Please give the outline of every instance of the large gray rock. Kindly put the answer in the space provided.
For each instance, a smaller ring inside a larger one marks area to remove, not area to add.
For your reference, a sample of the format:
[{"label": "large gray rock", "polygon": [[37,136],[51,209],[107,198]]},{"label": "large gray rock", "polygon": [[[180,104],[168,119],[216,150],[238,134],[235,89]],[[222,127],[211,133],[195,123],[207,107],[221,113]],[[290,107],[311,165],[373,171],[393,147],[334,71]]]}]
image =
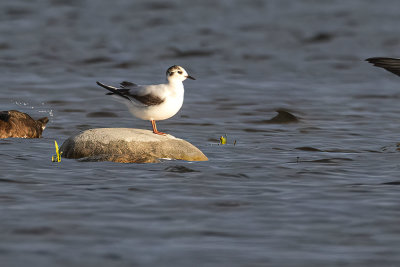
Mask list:
[{"label": "large gray rock", "polygon": [[78,159],[83,158],[90,161],[111,161],[125,163],[147,163],[156,162],[164,158],[191,161],[205,161],[209,159],[197,148],[186,141],[174,137],[170,135],[163,136],[155,134],[148,130],[125,128],[99,128],[84,131],[67,139],[61,147],[62,157]]}]

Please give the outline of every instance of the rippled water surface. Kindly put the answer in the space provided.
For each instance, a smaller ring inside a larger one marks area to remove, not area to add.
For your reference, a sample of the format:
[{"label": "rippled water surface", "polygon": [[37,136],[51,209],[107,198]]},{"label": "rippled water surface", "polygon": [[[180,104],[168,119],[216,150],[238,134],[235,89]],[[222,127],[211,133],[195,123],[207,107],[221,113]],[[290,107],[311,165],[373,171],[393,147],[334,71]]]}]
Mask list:
[{"label": "rippled water surface", "polygon": [[[49,116],[50,120],[42,139],[0,139],[0,260],[2,266],[338,266],[396,266],[400,264],[399,152],[396,145],[400,140],[400,79],[363,61],[370,56],[400,56],[399,2],[394,0],[382,1],[288,1],[127,1],[70,1],[58,0],[0,2],[0,54],[1,110],[16,109],[37,117]],[[104,95],[105,91],[95,84],[96,79],[113,85],[125,79],[141,84],[163,82],[165,70],[173,64],[183,65],[197,81],[185,81],[185,103],[176,117],[158,123],[159,129],[197,145],[209,158],[208,162],[165,161],[159,164],[121,164],[106,162],[86,162],[64,159],[59,163],[51,163],[55,140],[61,143],[71,135],[85,129],[101,127],[129,127],[150,129],[150,123],[133,118],[124,106]],[[270,120],[282,108],[299,118],[298,122],[272,124]],[[227,134],[228,145],[218,145],[219,136]]]}]

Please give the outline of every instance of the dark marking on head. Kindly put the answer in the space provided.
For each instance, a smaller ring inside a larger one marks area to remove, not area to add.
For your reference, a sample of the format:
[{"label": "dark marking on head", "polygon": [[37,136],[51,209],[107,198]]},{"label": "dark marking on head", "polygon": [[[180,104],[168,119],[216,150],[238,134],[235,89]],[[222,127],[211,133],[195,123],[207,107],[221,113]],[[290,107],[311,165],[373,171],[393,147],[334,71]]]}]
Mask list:
[{"label": "dark marking on head", "polygon": [[169,68],[168,69],[166,73],[168,76],[171,76],[174,72],[182,70],[181,69],[181,67],[177,65],[174,65]]}]

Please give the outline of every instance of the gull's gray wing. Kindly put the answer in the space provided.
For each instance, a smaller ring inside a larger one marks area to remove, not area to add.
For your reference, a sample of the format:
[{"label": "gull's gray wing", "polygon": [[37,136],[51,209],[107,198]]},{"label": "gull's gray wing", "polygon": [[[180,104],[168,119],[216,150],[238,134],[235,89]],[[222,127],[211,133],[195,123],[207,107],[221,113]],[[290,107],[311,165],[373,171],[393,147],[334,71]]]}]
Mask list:
[{"label": "gull's gray wing", "polygon": [[165,99],[162,98],[158,96],[151,92],[147,93],[148,94],[143,94],[143,89],[139,86],[133,83],[127,82],[125,81],[120,84],[122,88],[121,89],[106,85],[99,82],[96,82],[98,85],[110,91],[111,92],[106,94],[109,95],[117,95],[121,97],[131,101],[131,102],[136,101],[144,105],[149,106],[157,105],[163,103]]},{"label": "gull's gray wing", "polygon": [[137,88],[139,86],[136,84],[131,82],[125,81],[124,81],[120,83],[120,87],[122,88],[129,89]]},{"label": "gull's gray wing", "polygon": [[400,59],[395,58],[379,57],[372,57],[374,58],[369,58],[365,60],[371,63],[375,66],[383,68],[388,71],[400,76]]}]

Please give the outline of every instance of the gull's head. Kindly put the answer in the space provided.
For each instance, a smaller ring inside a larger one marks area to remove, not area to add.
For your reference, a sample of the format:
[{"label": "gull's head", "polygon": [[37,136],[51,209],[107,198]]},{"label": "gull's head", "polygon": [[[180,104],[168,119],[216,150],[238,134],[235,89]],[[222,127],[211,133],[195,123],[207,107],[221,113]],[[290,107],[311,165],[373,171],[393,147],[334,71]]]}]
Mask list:
[{"label": "gull's head", "polygon": [[175,65],[169,68],[168,69],[166,73],[167,79],[167,80],[171,82],[172,81],[181,81],[181,82],[187,79],[188,78],[194,80],[196,79],[189,75],[188,74],[185,69],[180,66]]}]

